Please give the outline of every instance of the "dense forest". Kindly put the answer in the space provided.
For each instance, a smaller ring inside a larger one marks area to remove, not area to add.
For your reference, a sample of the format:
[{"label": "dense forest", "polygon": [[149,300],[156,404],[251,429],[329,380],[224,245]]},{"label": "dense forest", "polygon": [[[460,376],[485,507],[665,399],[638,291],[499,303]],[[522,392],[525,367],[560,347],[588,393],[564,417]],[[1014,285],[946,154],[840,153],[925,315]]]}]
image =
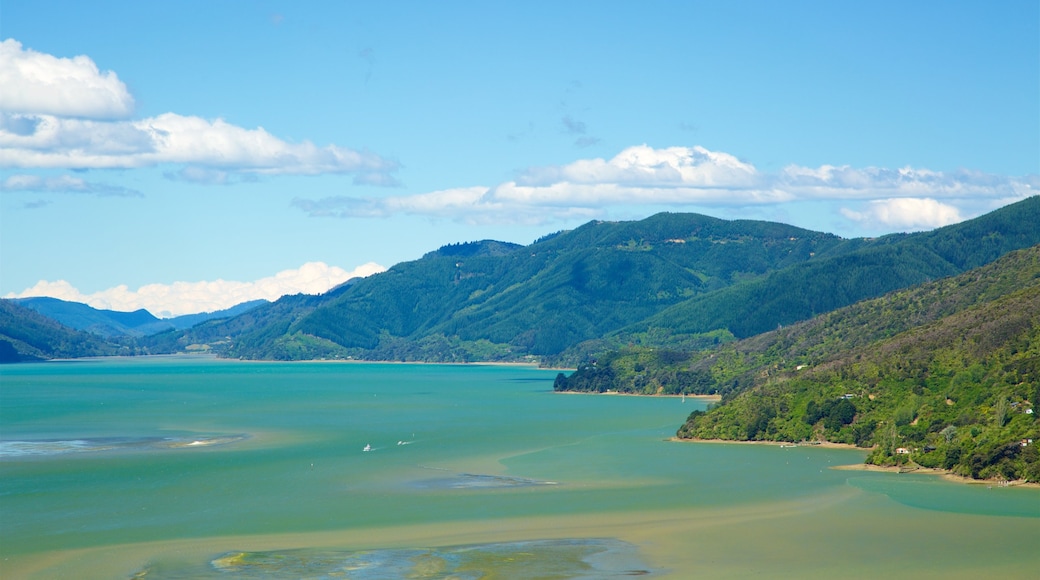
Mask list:
[{"label": "dense forest", "polygon": [[[29,299],[69,327],[89,330],[137,353],[209,352],[224,357],[264,360],[350,359],[444,362],[489,361],[537,361],[547,366],[571,367],[615,358],[634,348],[654,349],[658,354],[637,356],[675,358],[668,353],[701,351],[766,332],[869,298],[986,264],[1007,252],[1040,243],[1040,197],[1032,197],[972,220],[928,232],[850,240],[777,223],[742,220],[728,221],[695,214],[662,213],[634,222],[591,222],[574,230],[552,233],[525,247],[491,240],[451,244],[367,278],[352,280],[322,295],[285,296],[277,301],[197,318],[165,319],[177,329],[139,337],[155,320],[139,320],[141,314],[91,310],[88,306]],[[699,368],[674,378],[646,376],[647,385],[662,384],[667,389],[703,389],[706,384]],[[70,356],[68,349],[52,351],[9,341],[25,357]],[[711,383],[722,393],[746,384],[736,362],[729,383]],[[2,330],[18,335],[19,317],[9,317]]]},{"label": "dense forest", "polygon": [[723,393],[722,403],[706,412],[695,411],[677,433],[680,438],[780,441],[831,441],[873,448],[868,462],[884,465],[913,464],[947,469],[966,477],[1040,480],[1040,460],[1034,442],[1040,440],[1040,423],[1034,409],[1040,399],[1040,246],[1033,246],[961,275],[925,284],[853,305],[793,326],[695,354],[633,348],[584,365],[570,377],[558,376],[557,390],[622,391],[644,393]]},{"label": "dense forest", "polygon": [[156,353],[203,343],[225,357],[286,360],[332,358],[439,361],[538,360],[547,365],[570,366],[630,344],[685,351],[702,349],[736,338],[752,336],[897,289],[959,273],[989,262],[1010,251],[1040,243],[1040,198],[1033,197],[966,222],[928,232],[853,240],[776,223],[740,220],[728,221],[695,214],[658,214],[637,222],[591,222],[574,230],[555,233],[527,246],[488,241],[450,245],[318,297],[288,297],[243,315],[156,341],[144,340],[141,345]]},{"label": "dense forest", "polygon": [[9,300],[0,300],[0,362],[6,363],[31,361],[58,358],[71,358],[133,354],[138,354],[131,341],[105,339],[97,335],[68,328],[49,318]]}]

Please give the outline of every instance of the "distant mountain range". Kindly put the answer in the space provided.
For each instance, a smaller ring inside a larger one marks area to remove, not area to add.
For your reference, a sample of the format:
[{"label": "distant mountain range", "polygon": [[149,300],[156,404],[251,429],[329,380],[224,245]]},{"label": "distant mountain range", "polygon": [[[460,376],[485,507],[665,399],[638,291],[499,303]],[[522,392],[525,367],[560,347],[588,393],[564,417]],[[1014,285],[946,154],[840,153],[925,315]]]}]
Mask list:
[{"label": "distant mountain range", "polygon": [[0,362],[11,362],[94,356],[147,354],[152,351],[142,350],[136,339],[159,332],[183,330],[205,321],[239,315],[269,302],[265,300],[250,301],[222,311],[187,315],[166,319],[159,319],[143,309],[132,312],[121,312],[94,308],[84,304],[46,297],[0,300]]},{"label": "distant mountain range", "polygon": [[85,304],[48,297],[31,297],[27,298],[12,299],[13,302],[37,312],[54,320],[67,327],[92,333],[106,338],[122,336],[140,337],[168,330],[184,330],[204,321],[216,318],[227,318],[241,314],[269,302],[265,300],[256,300],[247,302],[219,311],[186,315],[164,319],[157,318],[145,309],[141,309],[131,312],[123,312],[94,308]]},{"label": "distant mountain range", "polygon": [[450,245],[318,297],[289,296],[244,315],[142,340],[147,349],[163,353],[204,344],[229,357],[288,360],[323,358],[442,361],[532,360],[568,365],[629,343],[689,350],[758,334],[897,289],[956,274],[989,263],[1007,252],[1040,243],[1040,198],[1032,197],[969,221],[928,232],[851,240],[777,223],[741,220],[728,221],[695,214],[658,214],[636,222],[591,222],[574,230],[555,233],[524,247],[491,241]]},{"label": "distant mountain range", "polygon": [[97,335],[69,328],[33,310],[20,305],[11,300],[0,300],[0,363],[6,363],[43,360],[58,358],[72,358],[126,354],[136,354],[130,345],[107,340]]},{"label": "distant mountain range", "polygon": [[901,288],[957,274],[988,263],[1011,251],[1040,243],[1040,197],[1032,197],[972,220],[928,232],[890,235],[874,239],[849,239],[772,222],[718,219],[696,214],[661,213],[636,222],[591,222],[573,230],[553,233],[527,246],[489,240],[448,245],[370,277],[352,280],[320,296],[291,295],[241,312],[215,313],[209,321],[162,322],[145,312],[115,313],[44,300],[35,302],[41,311],[73,328],[85,329],[104,337],[131,337],[134,352],[163,353],[204,350],[228,357],[271,360],[334,359],[426,361],[540,361],[547,364],[576,365],[590,357],[630,344],[677,350],[697,350],[759,334]]}]

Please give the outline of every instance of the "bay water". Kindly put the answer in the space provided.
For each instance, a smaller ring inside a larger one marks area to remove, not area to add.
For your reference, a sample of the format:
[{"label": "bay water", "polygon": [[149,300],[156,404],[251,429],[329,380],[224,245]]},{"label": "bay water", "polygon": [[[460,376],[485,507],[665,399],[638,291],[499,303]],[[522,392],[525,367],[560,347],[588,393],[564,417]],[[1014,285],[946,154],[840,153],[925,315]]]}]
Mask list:
[{"label": "bay water", "polygon": [[520,366],[241,362],[199,357],[147,357],[0,366],[0,575],[4,578],[254,578],[476,578],[739,577],[755,574],[767,577],[1034,577],[1040,567],[1040,490],[953,483],[934,476],[834,470],[830,467],[863,462],[864,451],[669,441],[689,413],[708,404],[698,399],[553,394],[554,371]]}]

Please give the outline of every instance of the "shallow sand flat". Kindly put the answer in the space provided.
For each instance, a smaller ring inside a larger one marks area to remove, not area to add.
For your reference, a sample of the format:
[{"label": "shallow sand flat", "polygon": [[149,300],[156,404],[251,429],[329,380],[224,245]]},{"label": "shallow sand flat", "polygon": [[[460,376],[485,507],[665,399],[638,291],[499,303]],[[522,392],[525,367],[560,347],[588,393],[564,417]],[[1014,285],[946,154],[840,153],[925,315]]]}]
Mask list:
[{"label": "shallow sand flat", "polygon": [[[1034,544],[1040,512],[1033,490],[954,485],[935,477],[828,470],[863,459],[863,451],[736,445],[679,445],[666,442],[691,409],[705,403],[662,398],[554,397],[547,391],[551,376],[533,369],[383,365],[239,365],[205,361],[188,363],[133,362],[91,366],[89,373],[43,365],[5,369],[4,407],[23,411],[18,439],[49,435],[71,415],[105,430],[66,426],[53,435],[74,438],[95,433],[140,435],[250,433],[249,439],[224,446],[3,462],[0,479],[4,491],[0,532],[0,578],[126,578],[143,570],[158,578],[194,578],[190,571],[211,571],[214,559],[243,552],[278,554],[295,548],[324,567],[344,553],[405,563],[417,549],[427,564],[459,557],[452,547],[559,539],[613,538],[637,547],[647,569],[667,571],[670,578],[733,576],[854,577],[916,575],[1021,577],[1038,563]],[[495,567],[495,559],[511,549],[498,546],[468,560],[506,577],[509,565]],[[490,488],[452,487],[459,473],[504,486]],[[447,488],[410,485],[449,475]],[[549,480],[559,485],[514,485]],[[573,563],[574,550],[557,550]]]},{"label": "shallow sand flat", "polygon": [[[282,550],[302,548],[334,548],[360,550],[387,548],[451,546],[544,539],[589,538],[615,538],[636,543],[642,549],[641,541],[665,542],[667,535],[712,527],[786,516],[816,509],[821,503],[784,502],[762,506],[714,510],[604,514],[563,517],[518,518],[503,520],[304,533],[206,538],[132,544],[48,553],[16,558],[4,564],[3,577],[63,577],[69,574],[85,579],[127,577],[157,562],[163,567],[176,567],[178,563],[209,561],[224,552]],[[683,570],[681,553],[665,553],[662,564],[673,571]],[[647,564],[658,566],[657,562],[648,559]],[[686,549],[685,542],[680,542],[678,548]]]},{"label": "shallow sand flat", "polygon": [[585,538],[614,538],[637,545],[645,563],[666,578],[762,576],[800,578],[866,578],[884,576],[927,578],[1028,577],[1040,563],[1034,544],[1038,521],[1034,518],[973,516],[907,508],[879,495],[849,487],[826,496],[737,507],[512,519],[291,534],[205,538],[123,545],[25,556],[4,563],[0,571],[5,578],[125,578],[154,564],[165,570],[208,561],[226,552],[319,548],[365,550],[384,548],[453,546],[546,539]]},{"label": "shallow sand flat", "polygon": [[856,464],[833,466],[829,469],[848,471],[860,471],[877,472],[897,474],[937,475],[948,481],[973,485],[982,485],[990,487],[1002,485],[1006,487],[1018,487],[1040,489],[1040,483],[1028,482],[1021,480],[998,482],[991,480],[974,479],[953,474],[947,470],[939,468],[884,466],[863,463]]}]

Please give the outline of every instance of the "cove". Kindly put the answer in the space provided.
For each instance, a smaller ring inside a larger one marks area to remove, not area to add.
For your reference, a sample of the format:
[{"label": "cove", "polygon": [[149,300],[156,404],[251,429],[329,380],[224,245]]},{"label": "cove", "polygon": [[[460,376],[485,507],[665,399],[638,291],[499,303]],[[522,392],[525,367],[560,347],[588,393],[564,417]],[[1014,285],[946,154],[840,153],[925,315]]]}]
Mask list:
[{"label": "cove", "polygon": [[551,392],[556,371],[518,366],[239,362],[197,357],[157,357],[0,366],[0,576],[54,578],[300,577],[305,569],[315,577],[377,578],[403,574],[431,578],[735,577],[756,574],[772,577],[875,577],[882,574],[945,578],[1032,574],[1040,562],[1034,543],[1040,524],[1040,494],[1036,490],[963,485],[933,477],[833,470],[829,467],[861,462],[865,454],[855,450],[668,442],[689,412],[706,404],[693,399],[560,395]]}]

